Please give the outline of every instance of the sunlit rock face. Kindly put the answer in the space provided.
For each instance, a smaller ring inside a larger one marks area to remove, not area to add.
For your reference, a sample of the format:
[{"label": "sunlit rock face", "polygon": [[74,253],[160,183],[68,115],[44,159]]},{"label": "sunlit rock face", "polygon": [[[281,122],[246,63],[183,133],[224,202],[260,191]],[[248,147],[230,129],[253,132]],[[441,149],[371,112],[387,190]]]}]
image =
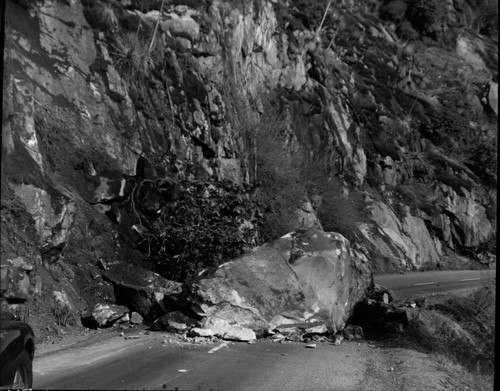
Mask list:
[{"label": "sunlit rock face", "polygon": [[405,268],[418,269],[422,267],[425,263],[436,264],[439,260],[439,255],[436,248],[436,244],[430,235],[423,220],[408,213],[400,219],[385,203],[375,202],[371,208],[373,220],[376,225],[375,231],[362,230],[368,241],[374,244],[385,257],[392,258],[395,263]]},{"label": "sunlit rock face", "polygon": [[[478,15],[472,10],[458,10],[458,2],[448,2],[450,18],[459,30],[447,29],[448,48],[398,37],[392,24],[379,18],[372,3],[353,1],[332,4],[322,29],[317,30],[323,10],[297,10],[293,1],[216,2],[186,1],[148,3],[144,10],[138,1],[7,1],[2,120],[2,266],[12,268],[8,261],[21,256],[34,267],[30,272],[3,272],[20,297],[59,289],[63,285],[76,309],[94,306],[93,290],[111,298],[95,276],[101,273],[96,264],[131,263],[151,267],[147,254],[136,249],[146,239],[132,228],[145,225],[130,206],[131,194],[141,181],[160,178],[227,179],[239,184],[250,184],[252,152],[242,136],[275,105],[283,112],[285,149],[291,156],[304,149],[312,157],[320,157],[347,190],[358,189],[369,200],[370,214],[355,234],[371,261],[382,272],[387,265],[403,270],[435,268],[445,249],[474,252],[495,235],[496,184],[487,186],[479,178],[485,170],[472,166],[470,154],[455,156],[464,144],[496,134],[495,120],[498,112],[498,44],[484,36],[467,30]],[[303,319],[315,303],[326,308],[321,317],[335,329],[344,315],[341,309],[331,303],[304,299],[291,316]],[[400,199],[396,190],[413,184],[426,185],[438,209]],[[308,205],[297,205],[296,226],[320,228],[324,226]],[[306,296],[326,298],[318,280],[309,289],[304,275],[290,286]],[[438,130],[435,119],[451,112],[462,120]],[[277,261],[273,266],[284,273],[306,273],[300,263],[287,265]],[[310,275],[339,272],[336,267],[316,261]],[[461,126],[471,138],[447,137]],[[240,308],[242,317],[258,323],[252,311]],[[141,158],[149,162],[148,176],[140,168]],[[155,212],[155,200],[149,199],[148,213]],[[159,305],[148,290],[148,305]],[[334,300],[345,303],[346,296],[337,292]],[[269,317],[254,305],[265,324]],[[279,260],[278,250],[263,246]]]},{"label": "sunlit rock face", "polygon": [[189,301],[193,303],[192,308],[197,314],[212,321],[216,319],[224,320],[240,326],[256,329],[267,329],[277,317],[286,317],[291,322],[324,322],[331,331],[342,330],[354,305],[364,296],[366,291],[373,284],[368,261],[363,255],[350,248],[349,242],[339,234],[312,230],[296,231],[266,245],[256,248],[233,261],[222,265],[214,270],[206,270],[189,287]]}]

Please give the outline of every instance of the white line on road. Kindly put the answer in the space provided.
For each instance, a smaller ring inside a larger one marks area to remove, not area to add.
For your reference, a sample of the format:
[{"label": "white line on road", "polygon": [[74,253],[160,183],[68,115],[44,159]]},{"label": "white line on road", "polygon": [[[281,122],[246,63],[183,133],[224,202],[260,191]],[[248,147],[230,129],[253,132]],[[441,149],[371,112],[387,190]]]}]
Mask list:
[{"label": "white line on road", "polygon": [[473,281],[482,279],[480,278],[469,278],[471,279],[466,279],[458,280],[462,282],[465,281]]},{"label": "white line on road", "polygon": [[414,284],[414,286],[428,285],[437,284],[437,282],[425,282],[427,283],[422,283]]}]

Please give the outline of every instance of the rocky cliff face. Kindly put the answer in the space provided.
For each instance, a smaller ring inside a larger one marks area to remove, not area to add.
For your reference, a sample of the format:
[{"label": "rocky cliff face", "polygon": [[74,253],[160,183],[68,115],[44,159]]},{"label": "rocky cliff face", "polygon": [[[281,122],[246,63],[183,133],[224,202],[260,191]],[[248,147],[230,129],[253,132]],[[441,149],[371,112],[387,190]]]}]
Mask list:
[{"label": "rocky cliff face", "polygon": [[[138,185],[161,178],[227,180],[246,185],[262,177],[257,168],[257,141],[251,137],[261,129],[273,132],[273,122],[268,120],[271,106],[280,110],[281,147],[290,159],[303,154],[320,157],[346,198],[361,193],[369,215],[362,221],[354,221],[343,234],[355,239],[353,245],[367,254],[375,271],[433,268],[439,263],[452,267],[455,254],[470,255],[486,248],[495,233],[496,165],[491,147],[496,142],[497,98],[497,42],[473,31],[467,18],[446,29],[440,45],[428,38],[408,41],[395,34],[395,24],[378,18],[377,4],[352,1],[332,4],[322,25],[321,20],[327,4],[308,6],[307,1],[206,2],[193,0],[167,2],[65,0],[7,1],[2,118],[2,275],[10,284],[5,295],[13,304],[29,298],[55,297],[58,304],[82,311],[96,300],[108,297],[112,287],[100,278],[101,269],[118,262],[129,262],[150,268],[145,244],[151,241],[139,231],[163,204],[147,193],[137,205]],[[299,220],[318,226],[312,207]],[[448,13],[461,16],[465,11],[454,1]],[[310,191],[309,196],[318,213],[328,216]],[[163,194],[159,184],[155,194]]]}]

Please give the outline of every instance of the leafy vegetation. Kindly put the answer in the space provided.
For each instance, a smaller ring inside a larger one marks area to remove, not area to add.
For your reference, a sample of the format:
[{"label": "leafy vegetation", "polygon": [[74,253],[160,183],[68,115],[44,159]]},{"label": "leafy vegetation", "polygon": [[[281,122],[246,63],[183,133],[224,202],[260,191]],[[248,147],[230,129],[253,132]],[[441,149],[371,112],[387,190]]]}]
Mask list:
[{"label": "leafy vegetation", "polygon": [[65,327],[68,326],[73,326],[76,322],[75,316],[71,310],[68,306],[59,304],[55,304],[52,308],[52,314],[54,318],[57,325]]},{"label": "leafy vegetation", "polygon": [[[466,165],[475,175],[481,179],[485,186],[496,186],[497,169],[496,136],[490,136],[483,126],[473,125],[475,117],[467,110],[461,115],[447,111],[443,111],[434,116],[430,116],[430,123],[421,127],[420,131],[422,135],[444,151],[447,155],[453,157],[457,160],[457,164],[452,164],[452,159],[448,159],[445,164],[441,158],[440,170],[436,170],[434,177],[456,188],[464,187],[469,189],[473,185],[466,179],[462,179],[445,169],[449,166],[458,172],[463,170]],[[484,122],[485,128],[489,126]]]},{"label": "leafy vegetation", "polygon": [[446,24],[447,11],[445,2],[438,0],[415,0],[408,9],[407,13],[409,21],[411,22],[414,28],[422,34],[436,38],[443,30]]},{"label": "leafy vegetation", "polygon": [[380,16],[384,19],[395,21],[402,21],[405,17],[406,12],[408,7],[405,1],[401,0],[397,0],[395,1],[391,1],[387,3],[380,8]]},{"label": "leafy vegetation", "polygon": [[466,162],[473,171],[488,185],[495,188],[497,184],[497,166],[498,150],[495,142],[480,141],[480,142],[472,146],[469,152],[468,162]]},{"label": "leafy vegetation", "polygon": [[458,2],[453,2],[454,11],[452,16],[447,9],[446,2],[437,0],[386,0],[384,4],[379,8],[379,14],[381,18],[396,23],[398,35],[404,39],[413,40],[418,39],[420,35],[430,37],[436,40],[444,39],[443,33],[450,27],[455,27],[462,24],[474,29],[481,34],[494,38],[498,38],[498,2],[494,0],[469,0]]},{"label": "leafy vegetation", "polygon": [[276,5],[277,9],[277,15],[281,25],[288,24],[292,29],[305,28],[313,31],[317,30],[320,25],[326,10],[328,6],[329,0],[314,1],[308,0],[294,0],[291,5],[287,5],[281,1]]},{"label": "leafy vegetation", "polygon": [[415,40],[419,38],[419,32],[415,30],[410,22],[406,20],[403,20],[397,27],[397,33],[400,37],[404,39],[404,40],[411,41]]},{"label": "leafy vegetation", "polygon": [[396,195],[400,201],[409,206],[413,213],[417,210],[421,210],[431,216],[441,213],[445,207],[444,199],[440,192],[434,192],[430,191],[429,184],[427,184],[416,182],[412,182],[411,184],[396,186]]},{"label": "leafy vegetation", "polygon": [[325,231],[331,231],[340,233],[351,241],[357,241],[358,224],[369,220],[367,205],[365,201],[363,192],[355,187],[350,188],[340,177],[336,176],[337,173],[333,170],[328,158],[324,155],[320,153],[313,158],[303,158],[300,168],[300,176],[301,182],[306,189],[310,199],[316,199],[318,204],[316,212],[322,224]]},{"label": "leafy vegetation", "polygon": [[250,180],[259,184],[252,198],[263,212],[263,217],[258,227],[260,240],[264,242],[274,239],[297,228],[294,214],[306,200],[317,199],[316,212],[325,230],[338,232],[353,240],[357,231],[357,224],[368,219],[366,213],[366,205],[360,191],[353,188],[348,191],[347,184],[337,177],[338,173],[334,169],[332,157],[318,151],[312,154],[300,145],[294,134],[293,125],[286,116],[287,109],[279,107],[276,97],[264,98],[264,112],[257,116],[246,103],[244,97],[238,94],[235,86],[233,86],[226,104],[229,120],[240,133],[245,145],[249,167]]},{"label": "leafy vegetation", "polygon": [[226,180],[218,182],[214,181],[197,181],[183,180],[178,183],[179,188],[178,195],[172,202],[162,202],[160,212],[151,225],[152,236],[151,241],[152,250],[155,255],[157,271],[168,278],[181,281],[196,274],[205,268],[217,266],[236,257],[256,244],[256,227],[259,217],[247,195],[244,188]]},{"label": "leafy vegetation", "polygon": [[118,36],[114,45],[112,53],[115,59],[114,63],[121,76],[129,80],[135,77],[142,77],[148,74],[153,66],[153,61],[145,42],[141,41],[137,35],[132,33],[128,33],[123,36],[124,37]]}]

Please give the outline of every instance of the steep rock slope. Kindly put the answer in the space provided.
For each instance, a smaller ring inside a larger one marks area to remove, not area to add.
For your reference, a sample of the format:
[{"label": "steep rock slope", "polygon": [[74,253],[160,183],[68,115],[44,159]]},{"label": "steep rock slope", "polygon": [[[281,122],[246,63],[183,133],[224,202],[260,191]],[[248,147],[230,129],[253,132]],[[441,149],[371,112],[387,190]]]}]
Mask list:
[{"label": "steep rock slope", "polygon": [[[495,141],[497,72],[493,67],[498,50],[495,42],[469,29],[468,21],[445,31],[446,46],[428,39],[405,42],[394,33],[394,24],[383,21],[376,14],[377,3],[351,2],[331,5],[321,25],[327,3],[312,5],[305,1],[204,2],[200,1],[149,2],[43,1],[8,1],[2,121],[2,276],[11,281],[10,302],[53,297],[58,305],[82,312],[97,300],[113,300],[113,288],[100,278],[100,269],[121,261],[152,267],[140,231],[163,204],[150,195],[164,190],[157,178],[227,179],[239,184],[249,184],[264,175],[257,168],[252,132],[278,130],[284,134],[282,145],[290,161],[304,153],[322,160],[347,199],[361,193],[370,216],[340,228],[371,261],[377,271],[432,268],[439,263],[455,268],[457,255],[474,255],[494,237],[496,174],[490,151]],[[158,186],[137,204],[138,192],[148,179]],[[276,125],[271,119],[274,106],[281,112]],[[328,220],[328,211],[315,210]],[[309,199],[320,196],[311,188]]]}]

